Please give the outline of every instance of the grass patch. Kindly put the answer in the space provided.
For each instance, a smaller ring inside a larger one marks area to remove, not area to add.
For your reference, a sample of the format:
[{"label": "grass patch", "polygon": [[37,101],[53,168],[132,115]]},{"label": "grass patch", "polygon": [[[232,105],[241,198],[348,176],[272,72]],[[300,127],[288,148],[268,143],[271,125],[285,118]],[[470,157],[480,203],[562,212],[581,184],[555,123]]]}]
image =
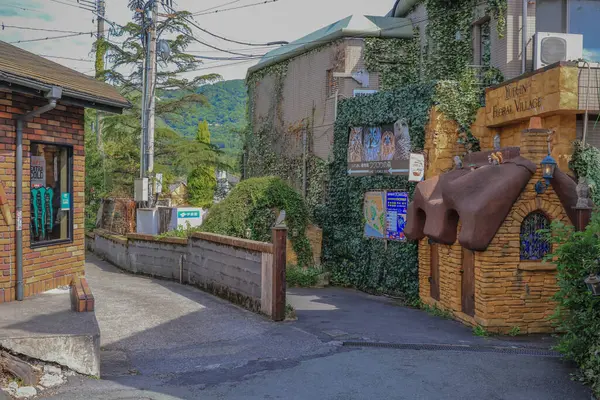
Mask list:
[{"label": "grass patch", "polygon": [[483,327],[479,325],[473,327],[473,333],[475,336],[482,337],[489,337],[490,335],[490,333]]},{"label": "grass patch", "polygon": [[285,320],[296,320],[297,318],[296,310],[295,310],[291,304],[287,303],[286,302],[285,315]]},{"label": "grass patch", "polygon": [[293,265],[287,267],[286,272],[286,282],[288,287],[312,287],[316,285],[319,281],[319,277],[323,272],[323,268],[304,268],[297,266]]},{"label": "grass patch", "polygon": [[420,308],[425,311],[429,314],[434,316],[439,317],[446,319],[452,319],[453,317],[452,313],[450,311],[443,309],[439,307],[435,304],[433,306],[421,302],[420,304]]},{"label": "grass patch", "polygon": [[519,326],[513,326],[509,332],[508,334],[513,337],[519,335],[521,331]]}]

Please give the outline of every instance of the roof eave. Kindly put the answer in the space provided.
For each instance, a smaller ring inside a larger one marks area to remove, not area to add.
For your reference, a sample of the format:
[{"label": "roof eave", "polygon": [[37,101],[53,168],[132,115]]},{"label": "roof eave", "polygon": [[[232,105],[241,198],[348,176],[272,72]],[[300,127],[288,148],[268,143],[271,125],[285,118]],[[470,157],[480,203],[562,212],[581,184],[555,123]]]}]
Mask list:
[{"label": "roof eave", "polygon": [[[63,88],[63,95],[60,101],[64,103],[80,106],[87,108],[92,108],[108,112],[121,114],[123,110],[133,107],[129,101],[121,102],[91,95]],[[18,76],[4,72],[0,72],[0,85],[6,88],[17,91],[24,92],[29,94],[40,95],[50,90],[53,85],[41,83],[38,81]],[[8,84],[1,85],[2,81]]]},{"label": "roof eave", "polygon": [[[293,58],[325,44],[327,44],[339,39],[346,38],[363,38],[374,37],[387,38],[408,39],[414,36],[413,28],[411,23],[406,30],[407,25],[397,27],[397,28],[383,30],[379,29],[375,30],[356,30],[344,28],[329,35],[324,37],[318,41],[301,45],[291,51],[275,56],[264,62],[260,62],[248,69],[246,79],[248,78],[250,74],[285,60]],[[294,46],[293,42],[286,46]]]}]

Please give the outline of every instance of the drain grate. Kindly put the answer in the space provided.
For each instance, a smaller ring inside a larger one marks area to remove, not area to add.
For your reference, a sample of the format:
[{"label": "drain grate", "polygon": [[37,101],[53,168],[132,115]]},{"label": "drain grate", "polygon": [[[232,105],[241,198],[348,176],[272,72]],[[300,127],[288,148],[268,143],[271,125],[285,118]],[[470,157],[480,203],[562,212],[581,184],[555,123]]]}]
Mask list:
[{"label": "drain grate", "polygon": [[341,345],[348,347],[364,347],[387,348],[406,350],[418,350],[441,351],[473,352],[486,353],[495,353],[545,357],[553,357],[558,358],[562,357],[560,353],[550,350],[529,348],[509,347],[482,346],[480,345],[459,345],[437,344],[410,344],[374,342],[348,341],[344,341]]}]

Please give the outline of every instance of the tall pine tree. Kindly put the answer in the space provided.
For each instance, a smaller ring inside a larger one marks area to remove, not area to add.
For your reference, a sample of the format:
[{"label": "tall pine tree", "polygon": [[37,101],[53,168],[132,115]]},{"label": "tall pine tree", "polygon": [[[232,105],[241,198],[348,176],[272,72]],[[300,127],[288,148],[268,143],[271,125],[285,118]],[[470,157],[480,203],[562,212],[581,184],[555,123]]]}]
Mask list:
[{"label": "tall pine tree", "polygon": [[[208,208],[212,205],[217,184],[215,167],[211,165],[200,165],[193,170],[188,176],[187,186],[188,188],[188,200],[192,205],[204,208]],[[210,146],[210,134],[208,122],[205,120],[198,123],[198,128],[196,140],[199,144],[206,146]]]}]

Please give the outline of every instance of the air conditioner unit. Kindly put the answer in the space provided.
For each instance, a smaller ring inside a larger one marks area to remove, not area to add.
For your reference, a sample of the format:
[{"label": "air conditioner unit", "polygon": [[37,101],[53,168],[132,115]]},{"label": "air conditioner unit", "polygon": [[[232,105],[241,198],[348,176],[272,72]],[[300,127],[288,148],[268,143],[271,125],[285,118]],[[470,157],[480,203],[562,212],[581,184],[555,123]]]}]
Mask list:
[{"label": "air conditioner unit", "polygon": [[534,43],[534,69],[536,70],[561,61],[575,61],[583,58],[583,35],[579,34],[567,34],[559,33],[539,32],[535,34]]}]

